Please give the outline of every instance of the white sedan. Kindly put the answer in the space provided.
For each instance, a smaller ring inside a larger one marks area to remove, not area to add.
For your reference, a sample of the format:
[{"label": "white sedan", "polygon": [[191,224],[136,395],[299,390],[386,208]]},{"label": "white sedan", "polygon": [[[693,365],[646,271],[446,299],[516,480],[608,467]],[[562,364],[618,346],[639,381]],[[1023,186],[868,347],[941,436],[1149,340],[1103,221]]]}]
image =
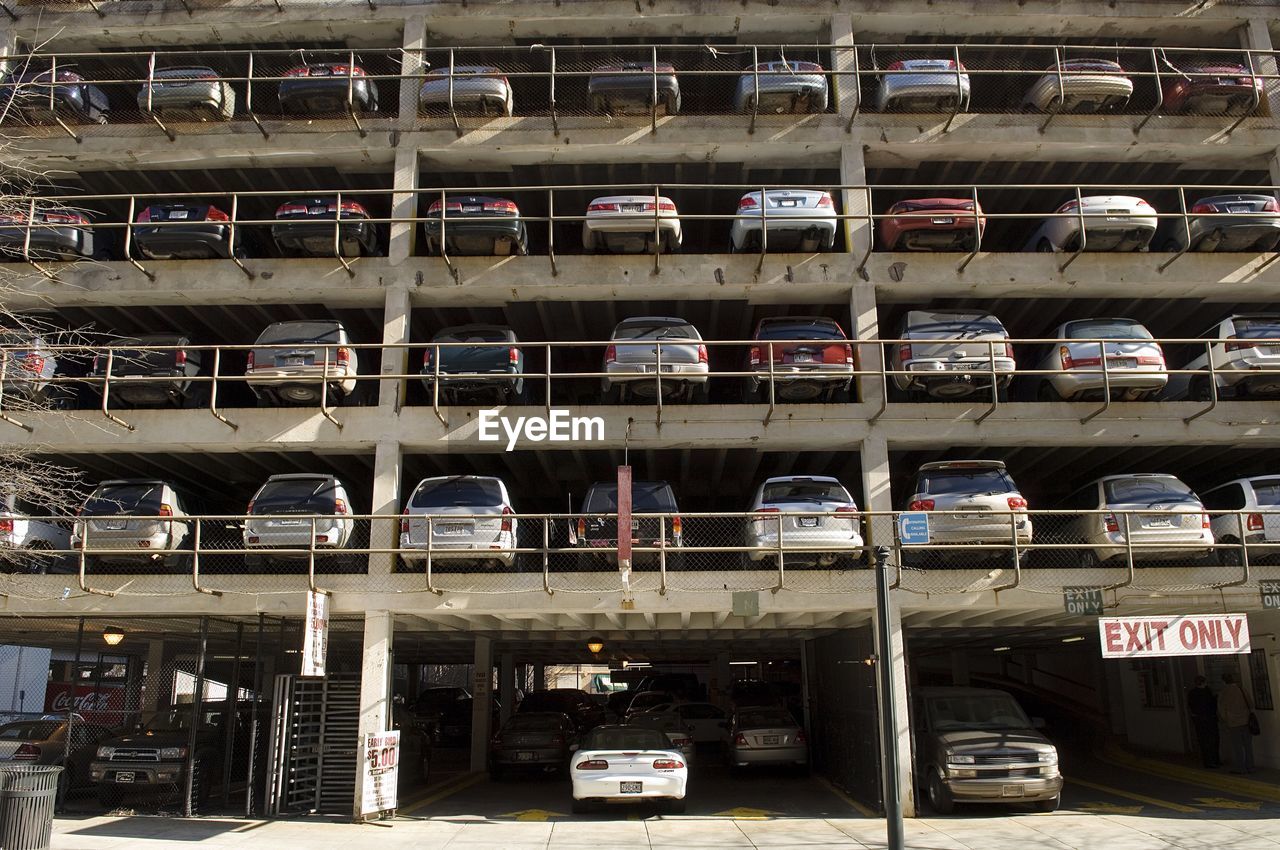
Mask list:
[{"label": "white sedan", "polygon": [[1055,217],[1046,219],[1028,241],[1024,249],[1042,252],[1079,251],[1081,216],[1084,216],[1085,249],[1089,251],[1146,251],[1159,223],[1155,209],[1145,200],[1139,197],[1106,195],[1102,196],[1084,196],[1079,203],[1074,199],[1058,207]]},{"label": "white sedan", "polygon": [[571,763],[571,776],[574,813],[585,813],[594,803],[624,803],[666,801],[672,812],[684,812],[688,772],[683,753],[672,745],[666,735],[654,729],[613,725],[596,726],[583,740]]},{"label": "white sedan", "polygon": [[615,253],[653,253],[656,238],[660,252],[673,253],[679,251],[682,243],[682,230],[676,206],[670,198],[649,195],[603,196],[594,200],[588,205],[582,231],[583,247],[586,252],[603,251]]},{"label": "white sedan", "polygon": [[731,229],[730,252],[759,250],[762,232],[768,231],[766,250],[830,251],[834,243],[837,219],[832,196],[828,191],[805,189],[767,189],[762,207],[761,191],[751,192],[741,197]]}]

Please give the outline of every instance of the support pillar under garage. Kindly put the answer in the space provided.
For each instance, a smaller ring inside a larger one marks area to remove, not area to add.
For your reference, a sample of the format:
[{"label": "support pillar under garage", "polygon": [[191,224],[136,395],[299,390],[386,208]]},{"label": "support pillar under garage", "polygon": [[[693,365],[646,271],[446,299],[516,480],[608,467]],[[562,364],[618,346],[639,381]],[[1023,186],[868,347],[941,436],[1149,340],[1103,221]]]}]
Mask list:
[{"label": "support pillar under garage", "polygon": [[368,611],[365,615],[356,760],[356,778],[353,803],[353,820],[359,821],[361,817],[363,786],[361,781],[364,751],[361,745],[369,734],[378,734],[390,728],[392,689],[391,655],[393,635],[393,617],[389,611]]},{"label": "support pillar under garage", "polygon": [[472,727],[470,769],[475,772],[484,771],[487,767],[487,747],[491,735],[492,707],[493,650],[490,638],[477,635],[474,639],[474,672],[472,686]]},{"label": "support pillar under garage", "polygon": [[[850,218],[843,221],[846,249],[859,261],[866,257],[872,245],[874,236],[871,218]],[[841,183],[845,186],[867,186],[864,148],[860,145],[846,144],[841,147]],[[871,210],[870,192],[866,189],[846,189],[841,191],[840,213],[853,216],[870,216]]]}]

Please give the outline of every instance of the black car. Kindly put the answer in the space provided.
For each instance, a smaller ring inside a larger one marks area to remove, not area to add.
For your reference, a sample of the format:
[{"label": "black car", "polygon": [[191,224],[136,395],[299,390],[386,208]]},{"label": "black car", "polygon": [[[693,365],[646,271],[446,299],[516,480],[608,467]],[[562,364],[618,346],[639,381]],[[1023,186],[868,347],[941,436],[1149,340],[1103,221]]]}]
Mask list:
[{"label": "black car", "polygon": [[[115,340],[110,358],[105,352],[95,355],[90,375],[94,380],[92,386],[99,395],[103,394],[108,361],[111,360],[111,379],[109,402],[118,402],[137,407],[166,406],[184,406],[195,402],[199,385],[192,380],[199,372],[201,365],[201,351],[190,347],[192,341],[184,333],[161,333]],[[120,378],[148,379],[132,381]]]},{"label": "black car", "polygon": [[309,64],[292,68],[285,72],[278,88],[278,94],[281,110],[286,113],[300,113],[321,114],[347,111],[349,96],[351,105],[357,112],[374,113],[379,111],[377,84],[370,80],[362,67],[343,62]]},{"label": "black car", "polygon": [[[476,343],[472,345],[458,345],[439,348],[438,364],[435,346],[425,350],[421,374],[423,383],[430,397],[434,395],[435,376],[440,375],[440,396],[443,403],[456,403],[464,397],[492,396],[498,404],[520,403],[524,400],[525,384],[524,379],[525,359],[515,334],[510,328],[492,325],[468,325],[444,328],[433,337],[432,343]],[[450,377],[463,372],[467,377]]]},{"label": "black car", "polygon": [[601,66],[593,69],[589,78],[588,87],[593,111],[614,114],[630,111],[650,111],[654,104],[655,80],[657,105],[668,115],[678,114],[681,107],[681,94],[674,67],[668,63],[628,63]]},{"label": "black car", "polygon": [[339,212],[336,198],[330,197],[291,199],[278,207],[271,233],[277,246],[285,256],[334,256],[337,248],[343,257],[357,257],[362,255],[375,255],[378,250],[377,233],[364,206],[356,201],[343,200]]},{"label": "black car", "polygon": [[446,197],[443,206],[438,199],[429,206],[424,224],[428,254],[439,254],[441,249],[441,231],[443,226],[445,246],[449,254],[467,256],[491,256],[526,255],[528,251],[527,231],[517,205],[511,200],[485,196]]},{"label": "black car", "polygon": [[529,692],[519,704],[517,715],[548,712],[565,714],[571,720],[579,732],[585,732],[607,721],[608,717],[606,708],[580,689],[568,688],[556,688]]},{"label": "black car", "polygon": [[544,712],[531,711],[517,713],[491,738],[489,754],[489,774],[495,780],[500,780],[508,770],[523,768],[551,769],[559,771],[566,771],[579,735],[579,727],[569,716],[561,712]]},{"label": "black car", "polygon": [[440,742],[444,737],[444,729],[447,720],[452,725],[460,721],[464,713],[469,718],[472,703],[470,691],[458,686],[438,686],[424,689],[409,709],[422,727],[428,731],[433,741]]},{"label": "black car", "polygon": [[[666,547],[677,550],[666,557],[668,569],[678,568],[682,564],[678,551],[683,543],[682,524],[672,486],[664,481],[637,481],[632,483],[632,498],[631,543],[636,548],[657,548],[664,537]],[[611,566],[617,565],[617,552],[591,554],[591,549],[616,548],[618,544],[617,519],[617,482],[596,482],[589,488],[582,505],[582,515],[577,521],[577,545],[584,550],[582,557],[584,568],[590,567],[592,561],[606,563]],[[632,557],[633,566],[658,567],[660,556],[655,552],[636,553]],[[665,514],[669,516],[656,516],[652,514]]]},{"label": "black car", "polygon": [[7,260],[25,260],[24,249],[31,259],[38,260],[73,261],[86,258],[103,260],[110,259],[106,244],[106,233],[95,232],[90,225],[89,217],[83,212],[49,204],[37,204],[34,217],[28,229],[28,205],[18,202],[17,207],[0,211],[0,256]]},{"label": "black car", "polygon": [[98,87],[88,82],[78,73],[67,70],[58,70],[55,82],[52,70],[26,72],[11,78],[3,85],[7,91],[4,100],[8,106],[7,112],[34,123],[48,123],[58,119],[75,123],[89,123],[106,124],[109,106],[107,95]]},{"label": "black car", "polygon": [[232,246],[230,216],[215,205],[205,202],[159,201],[144,207],[137,214],[132,231],[132,241],[142,256],[155,260],[229,258],[234,254],[240,257],[241,231],[236,231],[236,245]]}]

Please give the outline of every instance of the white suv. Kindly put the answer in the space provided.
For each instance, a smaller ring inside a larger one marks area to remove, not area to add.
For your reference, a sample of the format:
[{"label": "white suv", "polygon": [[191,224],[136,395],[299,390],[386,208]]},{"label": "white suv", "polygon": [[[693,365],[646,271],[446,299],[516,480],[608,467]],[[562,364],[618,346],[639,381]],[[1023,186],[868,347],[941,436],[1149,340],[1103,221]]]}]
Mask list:
[{"label": "white suv", "polygon": [[357,355],[343,325],[334,320],[302,320],[273,323],[262,332],[249,353],[246,371],[247,382],[261,404],[320,404],[326,375],[329,404],[340,404],[356,392],[358,368]]},{"label": "white suv", "polygon": [[770,559],[776,562],[781,532],[781,549],[788,566],[797,563],[826,567],[844,561],[846,568],[852,567],[863,542],[857,505],[844,486],[836,478],[821,476],[782,476],[768,479],[757,489],[749,510],[754,516],[746,523],[745,546],[752,548],[747,557],[754,562]]},{"label": "white suv", "polygon": [[[1216,542],[1231,546],[1238,546],[1244,539],[1249,545],[1248,555],[1251,563],[1273,562],[1280,551],[1280,541],[1280,476],[1258,476],[1237,479],[1205,491],[1202,495],[1202,502],[1210,514],[1210,527]],[[1243,562],[1240,548],[1218,548],[1218,562],[1224,565],[1238,565]]]},{"label": "white suv", "polygon": [[[945,399],[965,397],[983,389],[989,391],[994,375],[999,401],[1005,401],[1016,367],[1008,332],[997,318],[983,311],[965,310],[909,311],[900,325],[898,338],[909,342],[891,346],[890,358],[894,384],[914,400],[927,396]],[[934,340],[958,340],[943,343]]]},{"label": "white suv", "polygon": [[[1280,314],[1272,313],[1231,315],[1200,335],[1203,339],[1220,340],[1209,345],[1219,397],[1280,396]],[[1186,397],[1192,400],[1206,401],[1212,398],[1208,372],[1209,356],[1202,350],[1184,366],[1184,370],[1203,371],[1204,375],[1179,374],[1176,378],[1177,391],[1169,393],[1171,397]]]},{"label": "white suv", "polygon": [[[54,571],[66,560],[66,552],[70,547],[70,533],[56,522],[31,516],[32,507],[20,503],[14,494],[8,494],[0,499],[0,562],[22,571],[42,574]],[[46,554],[59,551],[63,554]]]},{"label": "white suv", "polygon": [[[1039,382],[1038,399],[1042,401],[1077,400],[1102,397],[1108,387],[1114,400],[1149,400],[1160,394],[1168,381],[1162,349],[1143,325],[1128,318],[1096,318],[1065,322],[1049,335],[1067,341],[1050,346],[1036,368],[1042,374],[1035,376]],[[1076,342],[1072,340],[1106,340],[1102,342]],[[1102,372],[1104,347],[1106,375]]]},{"label": "white suv", "polygon": [[[333,475],[300,473],[272,475],[254,495],[247,508],[243,536],[246,549],[264,551],[246,556],[246,568],[252,571],[273,560],[298,562],[308,560],[313,538],[315,548],[329,553],[352,546],[355,522],[352,518],[351,500],[344,483]],[[356,555],[348,559],[348,565],[355,564]]]},{"label": "white suv", "polygon": [[[1080,549],[1077,561],[1082,568],[1117,559],[1125,559],[1129,543],[1133,548],[1133,560],[1204,559],[1215,542],[1209,517],[1197,495],[1175,476],[1166,474],[1137,473],[1107,476],[1089,483],[1065,499],[1061,507],[1067,510],[1102,511],[1076,514],[1066,521],[1063,530],[1063,541],[1090,547]],[[1126,524],[1129,532],[1128,543],[1125,534]]]},{"label": "white suv", "polygon": [[432,562],[459,561],[511,569],[516,559],[517,523],[506,486],[500,478],[474,475],[429,477],[419,483],[410,497],[401,522],[400,543],[401,557],[408,561],[426,561],[429,535]]},{"label": "white suv", "polygon": [[[1012,546],[1015,535],[1019,546],[1032,543],[1033,526],[1027,512],[1028,505],[1002,461],[990,460],[961,460],[926,463],[920,467],[904,509],[913,512],[928,512],[929,544],[991,544]],[[943,559],[973,557],[957,550],[938,550],[933,557]]]},{"label": "white suv", "polygon": [[86,561],[119,564],[141,565],[162,564],[165,568],[182,572],[190,569],[191,553],[187,551],[193,544],[193,525],[185,498],[166,482],[159,480],[128,479],[103,481],[88,498],[80,510],[71,538],[71,548],[84,550]]}]

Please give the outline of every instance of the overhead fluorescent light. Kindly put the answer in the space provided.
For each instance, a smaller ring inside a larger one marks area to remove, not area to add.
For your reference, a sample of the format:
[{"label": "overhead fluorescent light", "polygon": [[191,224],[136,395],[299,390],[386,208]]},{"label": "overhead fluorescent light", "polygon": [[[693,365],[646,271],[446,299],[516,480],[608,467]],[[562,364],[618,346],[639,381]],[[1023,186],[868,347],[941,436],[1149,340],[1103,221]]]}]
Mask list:
[{"label": "overhead fluorescent light", "polygon": [[1002,652],[1009,651],[1013,648],[1010,646],[1000,646],[993,649],[994,652]]},{"label": "overhead fluorescent light", "polygon": [[1082,641],[1086,639],[1085,636],[1073,636],[1062,639],[1062,643],[1072,643]]}]

